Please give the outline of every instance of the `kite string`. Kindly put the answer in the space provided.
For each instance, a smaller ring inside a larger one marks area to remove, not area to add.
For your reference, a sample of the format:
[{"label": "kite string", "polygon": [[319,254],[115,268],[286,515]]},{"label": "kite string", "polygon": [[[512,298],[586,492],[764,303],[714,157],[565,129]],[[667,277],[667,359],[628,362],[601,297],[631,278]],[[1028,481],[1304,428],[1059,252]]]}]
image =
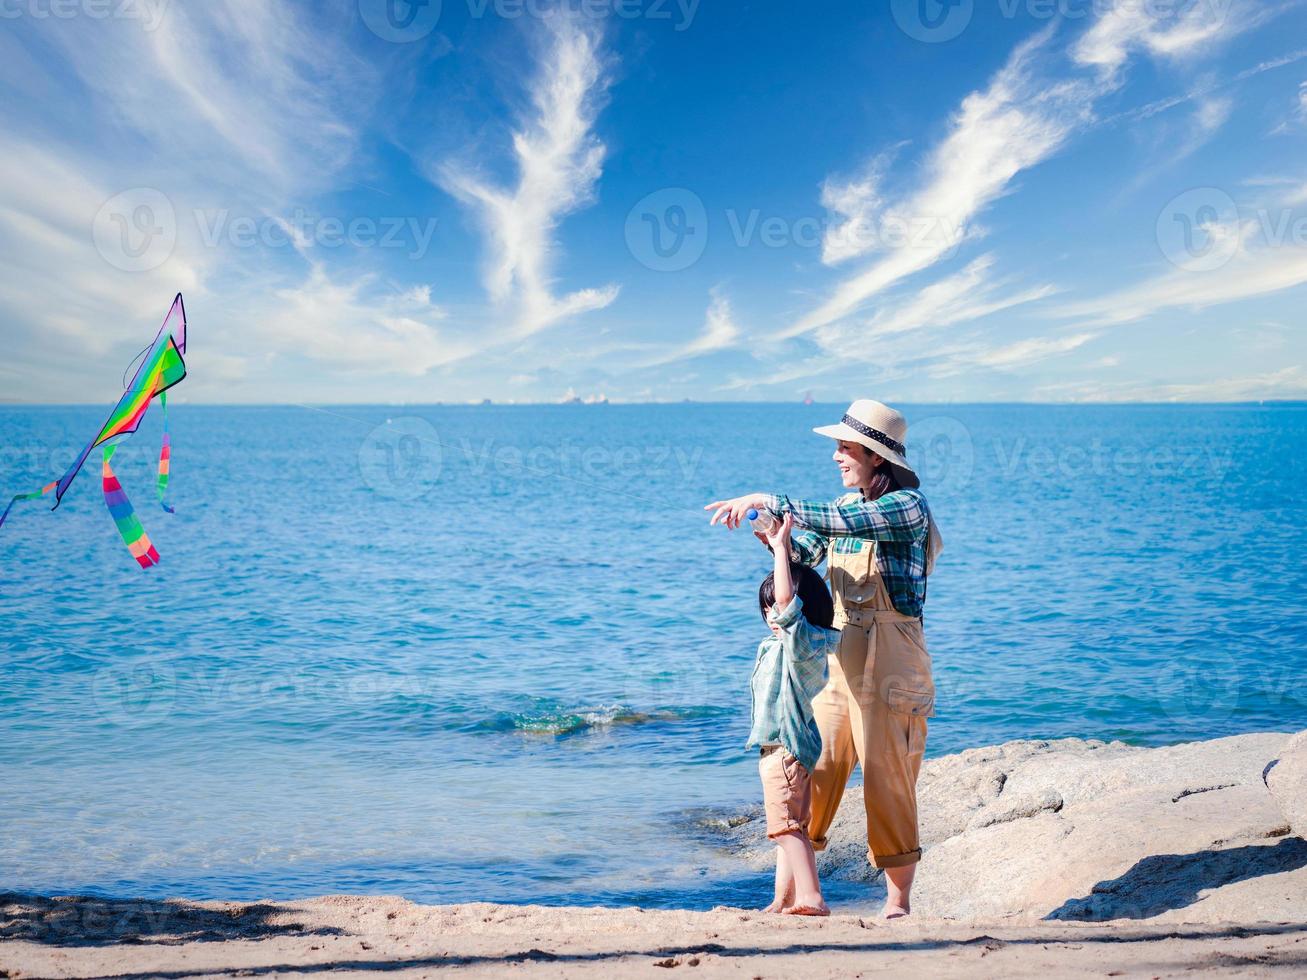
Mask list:
[{"label": "kite string", "polygon": [[122,379],[122,385],[125,392],[130,387],[131,383],[128,379],[128,375],[132,373],[133,369],[149,350],[153,347],[153,343],[147,345],[136,355],[135,355],[125,370]]}]

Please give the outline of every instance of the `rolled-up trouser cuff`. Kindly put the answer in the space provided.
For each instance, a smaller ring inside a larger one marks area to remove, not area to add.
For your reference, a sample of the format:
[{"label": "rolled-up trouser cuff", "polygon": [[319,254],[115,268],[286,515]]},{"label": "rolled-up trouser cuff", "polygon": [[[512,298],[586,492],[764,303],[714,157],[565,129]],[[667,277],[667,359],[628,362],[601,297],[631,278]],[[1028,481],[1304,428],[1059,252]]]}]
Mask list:
[{"label": "rolled-up trouser cuff", "polygon": [[910,866],[919,862],[923,852],[919,849],[897,855],[877,856],[868,851],[868,860],[875,867],[880,869]]}]

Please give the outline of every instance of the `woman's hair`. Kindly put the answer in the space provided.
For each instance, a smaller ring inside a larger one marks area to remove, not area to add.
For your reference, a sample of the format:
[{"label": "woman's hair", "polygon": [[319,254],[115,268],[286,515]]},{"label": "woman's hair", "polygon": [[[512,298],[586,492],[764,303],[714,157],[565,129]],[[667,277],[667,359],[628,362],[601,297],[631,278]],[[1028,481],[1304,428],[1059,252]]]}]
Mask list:
[{"label": "woman's hair", "polygon": [[[893,465],[882,457],[882,462],[877,468],[872,476],[870,485],[863,490],[864,500],[873,501],[888,493],[902,489],[897,473]],[[863,445],[864,454],[869,457],[874,451]]]},{"label": "woman's hair", "polygon": [[[810,567],[791,562],[790,569],[795,593],[802,602],[802,613],[810,624],[830,629],[834,616],[832,598],[822,577]],[[761,614],[766,619],[768,609],[775,604],[774,573],[768,575],[760,585],[758,596]]]}]

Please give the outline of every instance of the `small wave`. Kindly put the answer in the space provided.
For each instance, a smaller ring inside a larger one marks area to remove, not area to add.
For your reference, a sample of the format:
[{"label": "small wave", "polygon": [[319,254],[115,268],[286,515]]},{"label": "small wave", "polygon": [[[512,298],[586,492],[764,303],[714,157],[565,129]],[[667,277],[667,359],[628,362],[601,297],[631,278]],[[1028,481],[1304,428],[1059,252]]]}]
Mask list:
[{"label": "small wave", "polygon": [[503,732],[517,731],[529,734],[549,736],[563,736],[621,726],[654,723],[671,723],[703,717],[708,710],[701,706],[662,709],[650,711],[638,711],[622,705],[611,705],[588,709],[547,708],[520,712],[501,712],[474,725],[474,729],[482,731]]}]

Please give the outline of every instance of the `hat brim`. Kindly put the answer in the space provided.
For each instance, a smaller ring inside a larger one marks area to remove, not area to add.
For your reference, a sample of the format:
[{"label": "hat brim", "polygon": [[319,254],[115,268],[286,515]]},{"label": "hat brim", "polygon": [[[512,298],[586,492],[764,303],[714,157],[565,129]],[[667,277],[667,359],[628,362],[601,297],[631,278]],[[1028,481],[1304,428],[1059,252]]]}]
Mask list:
[{"label": "hat brim", "polygon": [[880,455],[893,467],[900,486],[913,490],[920,486],[920,481],[905,457],[901,454],[859,432],[842,422],[836,424],[813,428],[814,433],[839,441],[855,442],[868,448]]}]

